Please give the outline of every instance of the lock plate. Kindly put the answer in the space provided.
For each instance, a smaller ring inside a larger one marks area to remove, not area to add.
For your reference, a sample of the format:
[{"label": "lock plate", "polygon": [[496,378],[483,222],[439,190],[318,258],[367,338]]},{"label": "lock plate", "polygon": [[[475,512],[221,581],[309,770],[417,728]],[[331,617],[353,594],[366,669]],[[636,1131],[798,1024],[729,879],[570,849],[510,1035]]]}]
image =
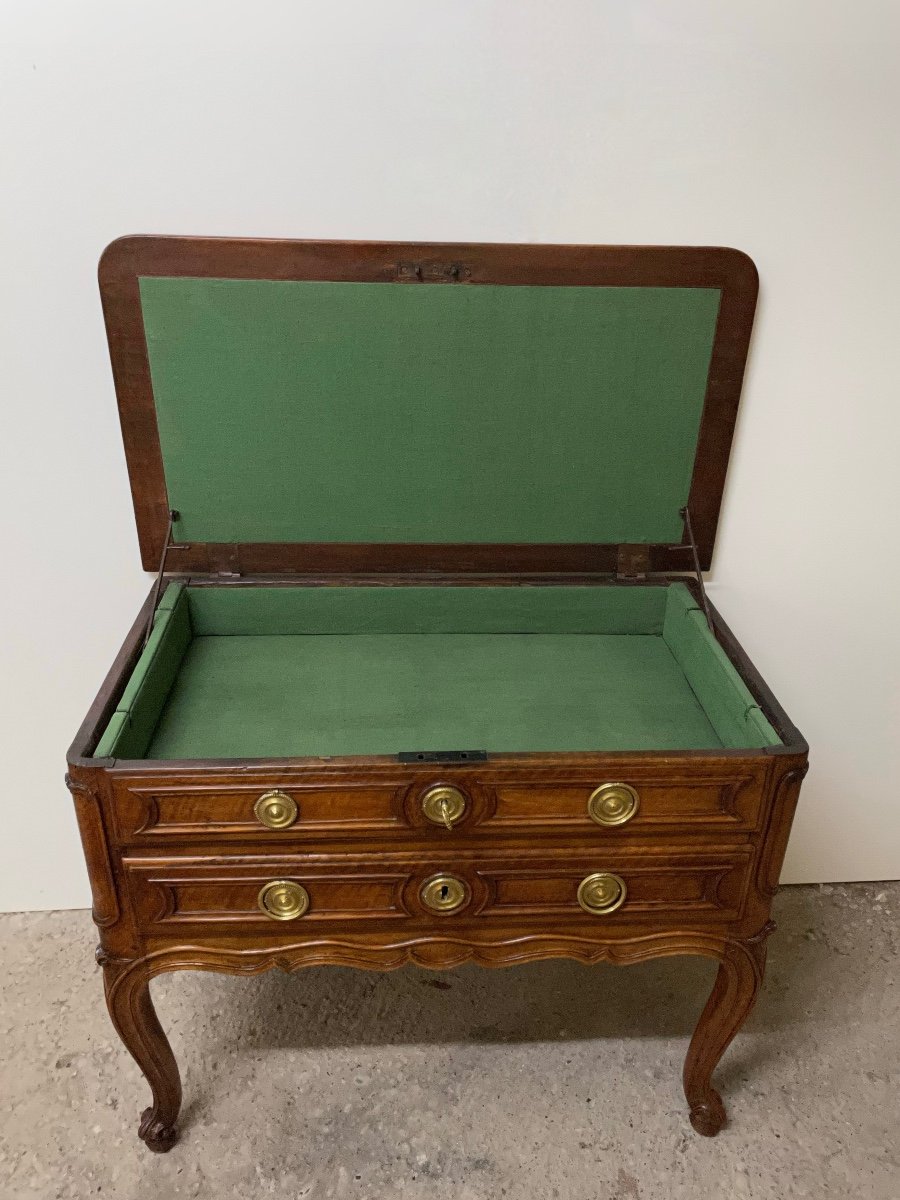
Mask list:
[{"label": "lock plate", "polygon": [[466,809],[467,801],[465,794],[457,787],[450,785],[437,785],[430,788],[424,793],[421,803],[423,814],[433,824],[445,826],[449,830],[462,819]]},{"label": "lock plate", "polygon": [[469,890],[463,879],[447,874],[438,874],[425,881],[420,890],[420,897],[424,905],[434,913],[447,914],[456,911],[468,902]]}]

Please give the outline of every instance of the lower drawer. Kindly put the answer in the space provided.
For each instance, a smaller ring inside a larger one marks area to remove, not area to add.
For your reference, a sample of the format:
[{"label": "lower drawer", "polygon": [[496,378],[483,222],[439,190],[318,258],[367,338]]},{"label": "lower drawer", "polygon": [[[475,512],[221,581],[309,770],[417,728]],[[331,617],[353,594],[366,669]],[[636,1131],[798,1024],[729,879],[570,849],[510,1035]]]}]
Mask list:
[{"label": "lower drawer", "polygon": [[282,933],[289,923],[297,927],[366,927],[377,924],[445,927],[452,921],[526,920],[530,922],[615,922],[730,921],[741,917],[749,881],[750,847],[733,847],[715,852],[524,855],[487,858],[427,856],[414,862],[346,856],[323,863],[308,856],[246,857],[212,861],[199,859],[126,859],[124,865],[128,889],[140,927],[145,934],[185,926],[220,927],[230,933]]}]

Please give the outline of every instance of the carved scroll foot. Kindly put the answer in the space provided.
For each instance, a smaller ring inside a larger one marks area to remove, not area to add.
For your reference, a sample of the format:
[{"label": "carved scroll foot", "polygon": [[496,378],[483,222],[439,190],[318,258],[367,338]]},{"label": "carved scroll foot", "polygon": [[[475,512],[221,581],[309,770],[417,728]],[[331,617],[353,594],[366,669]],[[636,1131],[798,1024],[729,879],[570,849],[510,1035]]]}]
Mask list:
[{"label": "carved scroll foot", "polygon": [[98,956],[103,966],[107,1004],[112,1021],[124,1044],[143,1072],[151,1089],[153,1105],[142,1113],[138,1135],[153,1152],[168,1152],[177,1141],[176,1122],[181,1102],[181,1085],[177,1065],[169,1043],[159,1023],[150,995],[148,973],[139,960],[135,963],[107,958],[102,955]]},{"label": "carved scroll foot", "polygon": [[714,1088],[710,1087],[707,1092],[708,1098],[691,1107],[690,1116],[691,1125],[697,1133],[709,1137],[716,1136],[727,1122],[727,1115],[719,1093]]},{"label": "carved scroll foot", "polygon": [[154,1106],[143,1110],[138,1131],[138,1135],[151,1151],[162,1153],[168,1152],[178,1141],[178,1130],[173,1126],[164,1124],[157,1115]]},{"label": "carved scroll foot", "polygon": [[721,1097],[711,1083],[712,1074],[725,1051],[751,1011],[762,984],[766,952],[766,940],[776,926],[770,921],[757,936],[746,941],[727,943],[712,991],[694,1032],[686,1058],[683,1078],[685,1095],[690,1106],[690,1120],[695,1131],[704,1136],[716,1136],[725,1125],[727,1117]]}]

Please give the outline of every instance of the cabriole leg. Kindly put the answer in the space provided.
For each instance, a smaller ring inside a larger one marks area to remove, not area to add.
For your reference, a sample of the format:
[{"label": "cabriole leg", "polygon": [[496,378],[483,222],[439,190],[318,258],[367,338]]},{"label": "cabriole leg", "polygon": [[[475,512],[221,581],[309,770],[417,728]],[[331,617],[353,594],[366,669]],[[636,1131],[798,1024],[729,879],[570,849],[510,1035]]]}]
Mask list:
[{"label": "cabriole leg", "polygon": [[712,1086],[711,1077],[723,1054],[749,1014],[757,998],[763,979],[767,937],[775,928],[771,921],[755,938],[741,942],[729,942],[726,946],[712,991],[694,1032],[685,1061],[683,1077],[685,1095],[690,1106],[690,1119],[695,1131],[705,1136],[715,1136],[726,1123],[726,1112],[718,1091]]},{"label": "cabriole leg", "polygon": [[151,1089],[153,1104],[142,1113],[138,1134],[150,1149],[157,1152],[167,1152],[177,1142],[178,1134],[175,1126],[181,1103],[181,1084],[178,1068],[168,1040],[162,1029],[153,1006],[149,990],[150,974],[140,961],[135,963],[107,958],[101,950],[97,957],[103,967],[107,1006],[114,1026],[124,1044],[140,1067]]}]

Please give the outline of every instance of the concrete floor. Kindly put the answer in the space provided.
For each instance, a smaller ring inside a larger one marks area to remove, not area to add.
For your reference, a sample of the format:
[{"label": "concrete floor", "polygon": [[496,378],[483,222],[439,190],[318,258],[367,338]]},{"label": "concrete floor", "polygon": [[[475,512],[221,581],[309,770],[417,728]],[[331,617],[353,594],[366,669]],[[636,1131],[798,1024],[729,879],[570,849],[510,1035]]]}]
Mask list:
[{"label": "concrete floor", "polygon": [[108,1024],[93,956],[94,931],[85,911],[0,916],[2,1070],[0,1146],[0,1198],[26,1198],[306,1197],[426,1197],[430,1200],[620,1200],[817,1197],[900,1198],[900,884],[788,888],[778,896],[765,992],[748,1025],[724,1059],[718,1078],[733,1123],[713,1141],[692,1134],[678,1081],[686,1044],[715,970],[702,960],[673,959],[619,969],[556,961],[499,971],[469,968],[438,974],[408,968],[388,975],[322,968],[245,980],[202,974],[168,975],[154,984],[158,1009],[181,1064],[185,1087],[182,1142],[168,1155],[151,1155],[135,1137],[138,1114],[148,1101],[145,1084]]}]

